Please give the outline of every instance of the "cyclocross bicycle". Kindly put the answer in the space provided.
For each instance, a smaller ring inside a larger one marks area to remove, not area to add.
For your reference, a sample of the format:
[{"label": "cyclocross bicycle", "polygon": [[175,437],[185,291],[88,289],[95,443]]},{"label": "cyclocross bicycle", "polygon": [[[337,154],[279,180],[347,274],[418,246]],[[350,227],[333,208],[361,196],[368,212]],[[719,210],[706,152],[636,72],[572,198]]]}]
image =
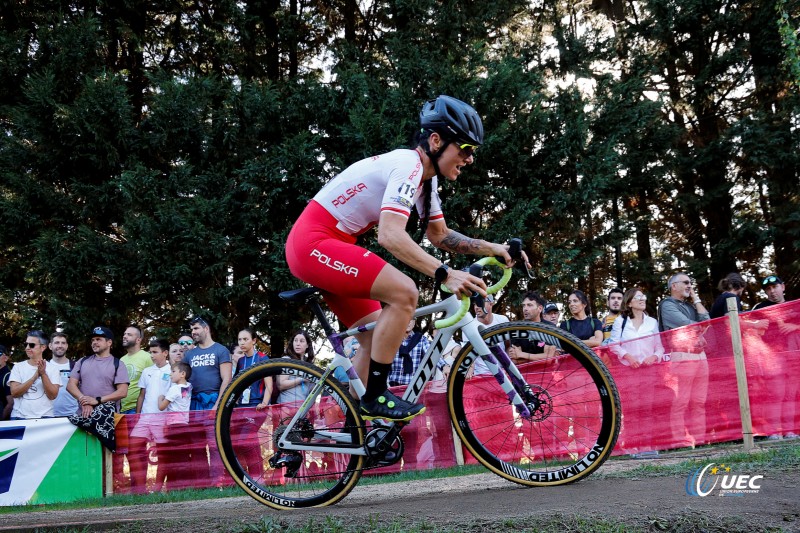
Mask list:
[{"label": "cyclocross bicycle", "polygon": [[[415,403],[436,371],[443,349],[458,329],[466,342],[454,359],[447,381],[447,404],[455,432],[471,454],[489,470],[510,481],[529,486],[553,486],[577,481],[591,474],[611,455],[620,429],[620,401],[616,387],[604,363],[582,341],[558,327],[543,323],[510,322],[486,328],[470,313],[472,298],[452,296],[417,310],[414,317],[445,313],[434,325],[439,331],[401,397]],[[373,323],[336,334],[319,304],[318,289],[311,287],[280,293],[284,300],[307,304],[323,327],[336,354],[327,369],[293,359],[273,359],[251,367],[237,375],[221,396],[216,417],[216,438],[222,461],[238,485],[254,499],[277,510],[336,504],[355,487],[364,470],[395,464],[402,459],[404,448],[400,432],[406,424],[363,420],[359,414],[358,402],[332,374],[338,366],[345,370],[358,397],[366,391],[349,358],[344,355],[342,339],[375,328]],[[259,417],[254,409],[237,406],[244,393],[257,383],[280,376],[300,377],[312,386],[305,401],[271,406],[269,415]],[[555,346],[528,363],[518,365],[509,355],[510,346]],[[513,272],[494,258],[483,258],[469,269],[479,277],[484,266],[503,267],[503,279],[486,290],[493,295],[507,284]],[[478,359],[483,360],[482,373],[472,368]]]}]

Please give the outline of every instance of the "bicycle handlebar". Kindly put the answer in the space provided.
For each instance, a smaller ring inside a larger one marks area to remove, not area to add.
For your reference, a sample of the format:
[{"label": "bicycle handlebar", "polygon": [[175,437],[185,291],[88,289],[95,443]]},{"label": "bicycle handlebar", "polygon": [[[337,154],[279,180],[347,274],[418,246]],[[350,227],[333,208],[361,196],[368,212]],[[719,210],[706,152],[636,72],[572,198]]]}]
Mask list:
[{"label": "bicycle handlebar", "polygon": [[[500,280],[495,284],[488,287],[486,291],[487,295],[495,294],[508,284],[512,274],[512,268],[505,267],[505,264],[493,257],[484,257],[473,265],[488,266],[495,266],[503,268],[503,274]],[[463,318],[469,312],[471,296],[463,296],[461,300],[461,306],[458,312],[450,317],[448,317],[438,320],[434,323],[434,327],[438,329],[446,328],[455,324]],[[446,292],[451,292],[443,285],[441,285],[442,290]]]}]

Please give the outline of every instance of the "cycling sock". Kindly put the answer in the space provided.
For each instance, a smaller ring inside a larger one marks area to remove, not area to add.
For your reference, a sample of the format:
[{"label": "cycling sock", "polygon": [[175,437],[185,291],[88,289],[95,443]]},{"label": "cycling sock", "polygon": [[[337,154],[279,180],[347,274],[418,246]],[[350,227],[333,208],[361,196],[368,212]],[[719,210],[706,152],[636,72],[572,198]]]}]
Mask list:
[{"label": "cycling sock", "polygon": [[370,360],[370,363],[366,391],[362,398],[365,401],[373,401],[389,388],[387,385],[388,376],[391,370],[392,363],[385,364]]}]

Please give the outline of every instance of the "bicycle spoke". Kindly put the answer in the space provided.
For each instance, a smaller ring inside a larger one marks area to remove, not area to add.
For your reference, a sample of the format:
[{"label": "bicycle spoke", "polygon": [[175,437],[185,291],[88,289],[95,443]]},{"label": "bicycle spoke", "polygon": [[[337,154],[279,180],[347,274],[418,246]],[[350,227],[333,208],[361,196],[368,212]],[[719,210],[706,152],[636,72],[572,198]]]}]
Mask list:
[{"label": "bicycle spoke", "polygon": [[[364,466],[364,457],[345,450],[335,452],[313,449],[291,450],[279,448],[282,438],[294,446],[313,445],[363,447],[365,428],[356,417],[355,409],[349,397],[334,380],[326,382],[325,393],[331,395],[315,397],[301,416],[296,416],[304,401],[271,406],[256,415],[253,409],[235,408],[236,398],[253,383],[268,377],[274,378],[284,375],[299,377],[313,383],[318,382],[322,374],[318,368],[303,362],[275,360],[249,371],[238,377],[225,392],[221,401],[222,408],[218,414],[218,439],[224,464],[239,485],[261,502],[276,508],[301,507],[326,504],[342,498],[354,485]],[[345,439],[334,438],[337,434],[345,435]]]},{"label": "bicycle spoke", "polygon": [[[613,384],[593,354],[574,337],[556,328],[528,323],[505,323],[483,331],[483,338],[495,342],[507,342],[508,338],[519,339],[557,338],[565,350],[564,354],[527,363],[518,368],[526,386],[512,379],[531,416],[521,416],[495,375],[482,375],[466,380],[469,368],[458,368],[462,361],[472,361],[468,350],[461,352],[454,365],[450,380],[450,401],[456,428],[471,452],[485,465],[503,477],[525,484],[546,484],[567,482],[590,474],[610,452],[618,432],[619,406]],[[598,381],[614,395],[601,394]],[[609,416],[614,421],[610,424],[604,423]],[[600,459],[597,450],[604,450]]]}]

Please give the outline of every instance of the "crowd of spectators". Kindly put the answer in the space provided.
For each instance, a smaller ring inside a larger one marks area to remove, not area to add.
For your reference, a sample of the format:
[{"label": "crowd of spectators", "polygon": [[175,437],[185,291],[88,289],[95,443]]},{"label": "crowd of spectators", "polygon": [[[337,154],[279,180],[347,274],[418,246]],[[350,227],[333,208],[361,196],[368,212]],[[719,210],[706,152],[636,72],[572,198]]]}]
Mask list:
[{"label": "crowd of spectators", "polygon": [[[112,330],[100,325],[90,332],[92,354],[76,359],[68,357],[69,341],[63,332],[28,331],[25,341],[26,360],[11,366],[7,347],[0,345],[0,412],[3,420],[69,416],[81,421],[98,417],[96,412],[138,414],[136,425],[129,429],[129,450],[149,446],[152,455],[158,457],[157,484],[163,486],[176,462],[190,460],[193,477],[221,480],[221,465],[212,459],[216,454],[212,413],[218,406],[220,393],[234,377],[270,357],[258,349],[256,332],[246,327],[239,332],[237,342],[227,347],[213,339],[210,326],[201,316],[189,322],[190,330],[175,340],[151,339],[144,349],[145,333],[133,324],[124,330],[120,346],[126,351],[119,360],[111,354],[115,338]],[[705,320],[727,313],[727,298],[734,297],[742,313],[741,296],[746,284],[740,274],[730,274],[720,281],[720,295],[708,312],[686,273],[676,273],[667,280],[669,295],[659,302],[655,318],[647,313],[648,296],[642,288],[613,289],[606,295],[607,311],[596,319],[582,290],[570,291],[560,323],[561,308],[534,291],[524,294],[517,318],[564,329],[594,348],[602,345],[621,371],[636,372],[642,382],[652,384],[652,391],[639,397],[637,409],[652,411],[658,403],[668,403],[673,443],[689,447],[704,443],[709,374]],[[263,424],[267,406],[303,401],[311,388],[301,377],[288,375],[265,379],[246,390],[239,403],[259,414],[248,418],[249,423]],[[411,319],[387,380],[389,387],[408,384],[431,345],[431,338]],[[775,424],[784,429],[768,438],[797,438],[793,424],[800,386],[798,381],[786,382],[779,392],[784,406]],[[769,337],[780,336],[787,339],[789,350],[800,350],[800,324],[796,319],[776,322],[744,320],[745,326]],[[557,357],[556,346],[517,340],[508,347],[509,356],[519,365]],[[314,363],[315,356],[310,335],[301,330],[294,332],[281,354],[273,349],[273,356]],[[170,455],[182,427],[191,422],[203,426],[205,439],[200,438],[178,458]],[[761,286],[768,298],[755,305],[754,310],[784,303],[785,285],[778,276],[766,276]],[[472,310],[482,328],[510,321],[507,316],[494,312],[495,297],[489,296],[483,305]],[[129,454],[132,490],[144,490],[142,455]],[[454,338],[445,349],[439,365],[439,378],[446,378],[460,345]],[[484,361],[478,357],[467,378],[490,373]],[[685,327],[686,334],[663,342],[659,333]],[[344,341],[346,354],[351,357],[360,349],[356,337]],[[654,444],[645,438],[629,444],[631,449],[653,450]],[[255,456],[248,468],[255,474],[263,463]],[[340,368],[335,376],[345,384],[349,378]],[[53,357],[47,361],[44,356],[48,347]],[[164,417],[165,411],[177,416]]]}]

